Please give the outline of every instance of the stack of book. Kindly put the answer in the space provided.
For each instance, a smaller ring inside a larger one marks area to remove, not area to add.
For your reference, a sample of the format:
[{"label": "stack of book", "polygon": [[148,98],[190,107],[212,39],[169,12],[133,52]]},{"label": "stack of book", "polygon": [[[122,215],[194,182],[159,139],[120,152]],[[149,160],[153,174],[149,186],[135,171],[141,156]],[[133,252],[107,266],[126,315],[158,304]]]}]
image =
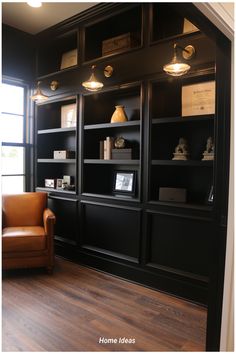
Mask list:
[{"label": "stack of book", "polygon": [[112,159],[113,140],[113,138],[111,137],[106,137],[106,140],[102,141],[100,141],[100,159],[108,160]]},{"label": "stack of book", "polygon": [[111,137],[106,137],[106,140],[102,141],[100,141],[100,148],[99,157],[100,159],[109,160],[113,159],[116,160],[123,160],[132,159],[132,149],[130,148],[114,148],[114,139]]}]

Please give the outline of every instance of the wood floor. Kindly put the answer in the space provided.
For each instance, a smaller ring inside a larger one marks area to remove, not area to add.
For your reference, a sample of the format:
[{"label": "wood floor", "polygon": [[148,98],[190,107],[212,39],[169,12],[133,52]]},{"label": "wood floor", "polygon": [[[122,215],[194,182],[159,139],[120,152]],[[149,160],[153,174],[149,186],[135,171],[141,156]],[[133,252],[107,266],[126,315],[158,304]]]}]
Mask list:
[{"label": "wood floor", "polygon": [[[43,270],[11,271],[3,274],[2,289],[3,293],[2,302],[2,324],[3,330],[2,335],[3,351],[99,351],[204,351],[206,324],[206,309],[201,307],[162,293],[74,264],[57,257],[54,275],[47,275]],[[104,343],[104,341],[113,341],[113,343]]]}]

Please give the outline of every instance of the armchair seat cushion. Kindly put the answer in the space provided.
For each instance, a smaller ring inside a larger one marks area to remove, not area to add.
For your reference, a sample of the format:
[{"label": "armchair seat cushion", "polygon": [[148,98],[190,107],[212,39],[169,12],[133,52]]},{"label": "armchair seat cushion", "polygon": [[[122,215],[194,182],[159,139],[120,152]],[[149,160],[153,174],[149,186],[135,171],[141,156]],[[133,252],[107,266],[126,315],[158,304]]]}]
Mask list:
[{"label": "armchair seat cushion", "polygon": [[44,250],[46,247],[46,237],[44,228],[40,226],[23,226],[19,227],[7,227],[2,230],[2,244],[3,252],[20,252],[35,251]]}]

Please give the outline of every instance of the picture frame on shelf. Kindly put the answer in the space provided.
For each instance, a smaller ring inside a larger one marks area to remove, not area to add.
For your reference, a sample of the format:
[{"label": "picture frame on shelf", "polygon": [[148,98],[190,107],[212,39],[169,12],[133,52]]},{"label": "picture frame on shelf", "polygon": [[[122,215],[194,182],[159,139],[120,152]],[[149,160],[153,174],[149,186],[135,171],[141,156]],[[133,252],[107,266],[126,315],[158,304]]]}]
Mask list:
[{"label": "picture frame on shelf", "polygon": [[55,187],[55,179],[45,179],[45,188],[50,188],[54,189]]},{"label": "picture frame on shelf", "polygon": [[207,197],[207,201],[206,201],[208,205],[212,205],[214,201],[214,189],[212,184],[211,187],[210,186],[209,191]]},{"label": "picture frame on shelf", "polygon": [[56,189],[60,189],[59,190],[63,189],[63,179],[56,179]]},{"label": "picture frame on shelf", "polygon": [[118,194],[130,196],[135,196],[136,178],[136,171],[124,171],[116,170],[118,171],[114,171],[113,191],[114,194]]},{"label": "picture frame on shelf", "polygon": [[61,128],[65,128],[76,127],[76,104],[68,104],[70,105],[65,105],[61,106]]},{"label": "picture frame on shelf", "polygon": [[215,81],[209,81],[205,82],[182,86],[182,117],[193,116],[215,114],[215,90],[216,88]]},{"label": "picture frame on shelf", "polygon": [[64,69],[77,65],[78,57],[77,53],[77,49],[73,49],[73,50],[63,53],[62,56],[60,70]]},{"label": "picture frame on shelf", "polygon": [[74,181],[74,180],[73,176],[65,175],[63,177],[63,183],[67,185],[68,186],[72,185]]}]

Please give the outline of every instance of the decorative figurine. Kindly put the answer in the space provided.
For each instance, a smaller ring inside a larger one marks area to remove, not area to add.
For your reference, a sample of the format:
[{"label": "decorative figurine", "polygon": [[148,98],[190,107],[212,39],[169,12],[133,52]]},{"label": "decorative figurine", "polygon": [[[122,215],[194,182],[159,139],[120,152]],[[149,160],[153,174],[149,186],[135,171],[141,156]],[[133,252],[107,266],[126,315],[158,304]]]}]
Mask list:
[{"label": "decorative figurine", "polygon": [[181,137],[179,140],[179,142],[175,149],[175,152],[173,153],[174,157],[173,156],[172,160],[188,160],[189,154],[188,146],[187,142],[185,138]]},{"label": "decorative figurine", "polygon": [[114,144],[115,148],[120,149],[121,149],[125,148],[125,139],[122,137],[121,136],[117,137],[114,141]]},{"label": "decorative figurine", "polygon": [[206,150],[204,151],[202,161],[213,160],[214,160],[214,144],[213,139],[212,137],[208,137],[206,146]]}]

